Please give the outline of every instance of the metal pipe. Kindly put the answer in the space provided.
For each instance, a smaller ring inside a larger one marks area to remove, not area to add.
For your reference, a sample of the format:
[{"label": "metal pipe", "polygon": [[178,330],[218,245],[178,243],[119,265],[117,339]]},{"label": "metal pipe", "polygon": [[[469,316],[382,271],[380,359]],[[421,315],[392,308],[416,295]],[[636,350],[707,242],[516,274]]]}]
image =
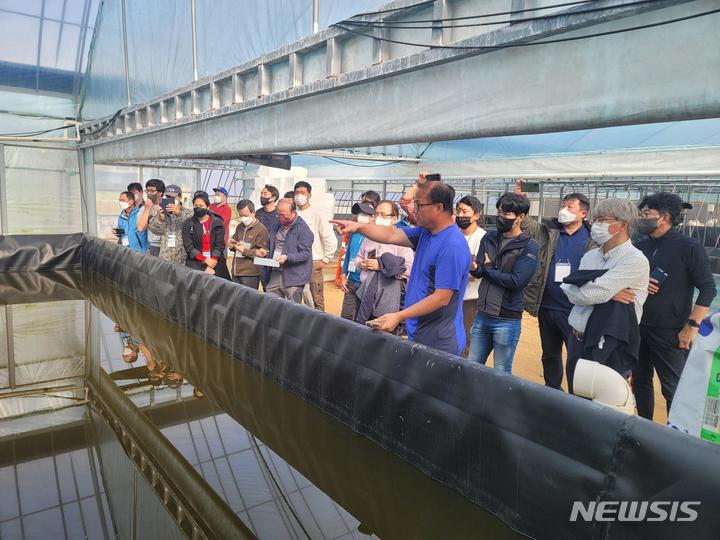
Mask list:
[{"label": "metal pipe", "polygon": [[4,145],[0,143],[0,234],[8,234],[7,206],[7,193],[5,172]]},{"label": "metal pipe", "polygon": [[128,47],[127,32],[126,9],[126,0],[121,0],[121,15],[122,23],[123,41],[124,63],[125,76],[127,99],[127,104],[129,108],[132,104],[129,76],[129,64]]},{"label": "metal pipe", "polygon": [[313,0],[313,34],[317,34],[319,31],[319,0]]},{"label": "metal pipe", "polygon": [[191,0],[191,19],[192,41],[192,54],[193,76],[193,82],[198,80],[197,48],[197,43],[196,20],[196,0]]}]

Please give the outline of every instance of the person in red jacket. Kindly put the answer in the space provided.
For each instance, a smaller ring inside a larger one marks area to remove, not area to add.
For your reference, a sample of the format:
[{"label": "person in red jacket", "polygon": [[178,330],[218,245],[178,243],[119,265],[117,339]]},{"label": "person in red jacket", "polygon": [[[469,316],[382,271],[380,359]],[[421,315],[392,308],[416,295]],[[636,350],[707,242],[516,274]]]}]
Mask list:
[{"label": "person in red jacket", "polygon": [[210,211],[222,218],[225,230],[225,243],[228,243],[231,214],[231,209],[227,202],[228,192],[225,187],[217,187],[213,189],[214,193],[214,201],[210,206]]}]

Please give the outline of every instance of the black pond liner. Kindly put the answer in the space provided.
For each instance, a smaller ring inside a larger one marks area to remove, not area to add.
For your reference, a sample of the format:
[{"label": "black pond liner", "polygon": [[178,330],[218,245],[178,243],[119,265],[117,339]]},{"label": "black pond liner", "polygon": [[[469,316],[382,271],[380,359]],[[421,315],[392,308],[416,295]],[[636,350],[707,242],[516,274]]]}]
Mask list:
[{"label": "black pond liner", "polygon": [[[720,449],[711,444],[635,416],[625,416],[603,406],[419,345],[325,314],[104,241],[80,235],[0,237],[0,271],[77,270],[98,275],[129,296],[251,366],[273,380],[492,513],[514,529],[535,538],[717,538],[720,527]],[[693,522],[569,521],[574,501],[700,501],[699,518]]]}]

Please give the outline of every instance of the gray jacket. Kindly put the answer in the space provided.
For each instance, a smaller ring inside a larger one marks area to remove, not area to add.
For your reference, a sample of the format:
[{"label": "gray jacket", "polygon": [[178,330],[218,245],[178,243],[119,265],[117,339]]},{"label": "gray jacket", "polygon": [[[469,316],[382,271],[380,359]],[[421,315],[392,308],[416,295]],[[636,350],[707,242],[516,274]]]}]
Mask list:
[{"label": "gray jacket", "polygon": [[369,320],[390,313],[398,311],[400,307],[402,288],[402,279],[397,279],[406,272],[405,258],[389,253],[383,253],[378,260],[380,269],[372,274],[370,278],[366,279],[355,293],[361,301],[355,318],[356,322],[363,324]]}]

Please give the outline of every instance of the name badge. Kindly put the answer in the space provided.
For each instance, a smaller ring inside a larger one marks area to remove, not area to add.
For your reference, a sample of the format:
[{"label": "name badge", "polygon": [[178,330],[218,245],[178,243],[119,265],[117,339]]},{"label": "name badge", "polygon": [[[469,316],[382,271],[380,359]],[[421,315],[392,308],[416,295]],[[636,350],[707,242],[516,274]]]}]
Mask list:
[{"label": "name badge", "polygon": [[251,249],[251,244],[247,242],[239,242],[238,245],[241,249],[243,251]]},{"label": "name badge", "polygon": [[276,249],[273,254],[273,259],[278,260],[282,254],[281,250],[278,250]]},{"label": "name badge", "polygon": [[123,246],[128,247],[129,245],[129,238],[126,236],[122,238],[121,243]]},{"label": "name badge", "polygon": [[211,257],[211,252],[207,251],[203,251],[205,252],[202,252],[202,255],[207,258]]},{"label": "name badge", "polygon": [[568,263],[557,263],[555,266],[555,277],[554,281],[562,283],[565,277],[569,276],[571,272],[571,265]]},{"label": "name badge", "polygon": [[171,248],[172,248],[176,247],[177,237],[176,239],[176,234],[168,234],[167,239],[166,247]]},{"label": "name badge", "polygon": [[355,260],[353,260],[349,262],[348,267],[348,271],[349,273],[353,273],[356,272],[356,264]]}]

